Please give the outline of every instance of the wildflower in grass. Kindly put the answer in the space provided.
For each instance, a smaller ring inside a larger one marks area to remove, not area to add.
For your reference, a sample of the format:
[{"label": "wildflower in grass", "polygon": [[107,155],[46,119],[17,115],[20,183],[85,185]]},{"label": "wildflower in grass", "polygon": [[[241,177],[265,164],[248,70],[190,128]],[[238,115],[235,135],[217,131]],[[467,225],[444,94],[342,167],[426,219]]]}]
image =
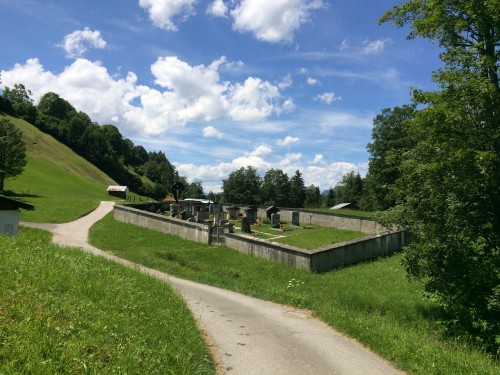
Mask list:
[{"label": "wildflower in grass", "polygon": [[289,280],[287,287],[287,289],[296,288],[304,284],[304,281],[302,281],[292,278],[293,279]]}]

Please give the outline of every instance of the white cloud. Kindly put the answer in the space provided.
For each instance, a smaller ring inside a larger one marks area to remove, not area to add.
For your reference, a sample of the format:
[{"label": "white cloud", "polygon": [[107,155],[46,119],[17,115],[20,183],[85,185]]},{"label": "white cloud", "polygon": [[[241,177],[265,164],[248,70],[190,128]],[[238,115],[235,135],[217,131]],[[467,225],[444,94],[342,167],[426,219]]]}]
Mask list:
[{"label": "white cloud", "polygon": [[218,72],[221,66],[227,63],[223,57],[207,65],[192,66],[176,57],[161,57],[150,68],[160,89],[137,84],[137,76],[131,72],[124,78],[115,78],[99,63],[80,58],[67,67],[59,75],[46,71],[37,59],[30,59],[24,65],[16,64],[10,71],[2,71],[3,85],[12,86],[17,83],[22,83],[33,92],[33,100],[38,101],[41,95],[50,91],[56,92],[79,110],[88,114],[92,119],[101,123],[106,123],[113,119],[135,134],[141,133],[147,136],[153,136],[189,123],[197,121],[208,122],[216,119],[227,118],[236,121],[260,121],[291,106],[288,100],[282,100],[278,87],[267,81],[254,77],[247,78],[243,83],[222,81]]},{"label": "white cloud", "polygon": [[180,22],[186,19],[190,16],[194,14],[194,8],[193,6],[196,2],[196,0],[139,0],[139,5],[149,13],[149,16],[155,26],[168,31],[177,31],[178,27],[176,21]]},{"label": "white cloud", "polygon": [[279,1],[257,0],[242,0],[230,13],[234,21],[233,27],[237,30],[243,32],[252,32],[256,38],[260,40],[273,43],[286,42],[292,42],[295,32],[301,25],[309,20],[312,11],[318,9],[325,7],[323,0],[283,0]]},{"label": "white cloud", "polygon": [[206,138],[213,138],[222,139],[223,137],[223,133],[219,131],[214,127],[212,126],[208,126],[203,129],[203,136]]},{"label": "white cloud", "polygon": [[66,53],[66,57],[72,58],[76,58],[81,57],[88,51],[88,46],[96,48],[101,49],[105,48],[106,44],[99,31],[92,31],[87,27],[85,27],[84,30],[78,30],[71,33],[65,36],[63,41],[60,47],[64,49]]},{"label": "white cloud", "polygon": [[288,88],[292,85],[293,81],[292,80],[291,74],[287,74],[278,85],[278,88],[282,90]]},{"label": "white cloud", "polygon": [[243,84],[237,83],[228,88],[228,100],[231,104],[228,112],[230,117],[234,120],[241,121],[254,121],[266,118],[278,110],[277,102],[281,96],[278,88],[269,82],[260,80],[260,78],[248,77]]},{"label": "white cloud", "polygon": [[386,43],[390,42],[392,40],[388,39],[380,39],[373,41],[369,41],[367,40],[363,42],[363,47],[362,49],[365,54],[372,54],[381,52],[384,50]]},{"label": "white cloud", "polygon": [[269,145],[265,144],[261,144],[263,145],[260,145],[254,150],[249,153],[249,156],[252,157],[262,157],[268,155],[272,153],[272,149]]},{"label": "white cloud", "polygon": [[311,164],[320,164],[324,162],[324,156],[321,154],[316,154],[314,158],[311,162]]},{"label": "white cloud", "polygon": [[68,66],[58,75],[45,70],[38,59],[29,59],[24,65],[16,64],[10,71],[2,71],[2,85],[11,87],[17,83],[23,83],[33,94],[33,98],[36,104],[42,95],[50,91],[55,92],[68,101],[78,110],[85,112],[94,120],[100,122],[108,122],[113,118],[121,118],[131,107],[130,103],[138,94],[136,85],[137,77],[131,72],[124,78],[113,78],[99,62],[91,62],[85,59],[78,59]]},{"label": "white cloud", "polygon": [[214,0],[207,8],[207,13],[217,17],[227,17],[228,9],[226,5],[223,0]]},{"label": "white cloud", "polygon": [[317,79],[310,77],[308,77],[307,80],[308,85],[313,86],[319,84],[319,81]]},{"label": "white cloud", "polygon": [[331,92],[327,92],[322,94],[317,95],[315,99],[325,103],[328,104],[330,104],[334,102],[335,101],[341,100],[341,97],[336,96],[335,93]]},{"label": "white cloud", "polygon": [[343,51],[349,49],[349,41],[346,39],[344,39],[341,43],[340,47],[339,47],[341,51]]},{"label": "white cloud", "polygon": [[295,144],[299,142],[301,140],[297,137],[288,136],[283,139],[278,139],[275,143],[279,146],[287,146]]}]

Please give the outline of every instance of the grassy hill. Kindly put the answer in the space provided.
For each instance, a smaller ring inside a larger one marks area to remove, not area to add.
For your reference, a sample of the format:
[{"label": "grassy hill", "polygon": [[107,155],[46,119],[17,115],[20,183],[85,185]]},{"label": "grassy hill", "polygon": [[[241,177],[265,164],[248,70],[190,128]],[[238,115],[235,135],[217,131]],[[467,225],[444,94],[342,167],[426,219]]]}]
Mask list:
[{"label": "grassy hill", "polygon": [[37,222],[63,222],[70,221],[82,216],[96,208],[101,200],[108,200],[112,198],[106,192],[107,185],[117,183],[96,167],[78,155],[69,148],[25,121],[14,117],[0,115],[6,117],[18,127],[23,133],[23,139],[26,145],[27,155],[27,164],[23,173],[15,179],[7,179],[5,185],[8,194],[17,199],[32,204],[36,207],[35,211],[21,211],[21,220]]}]

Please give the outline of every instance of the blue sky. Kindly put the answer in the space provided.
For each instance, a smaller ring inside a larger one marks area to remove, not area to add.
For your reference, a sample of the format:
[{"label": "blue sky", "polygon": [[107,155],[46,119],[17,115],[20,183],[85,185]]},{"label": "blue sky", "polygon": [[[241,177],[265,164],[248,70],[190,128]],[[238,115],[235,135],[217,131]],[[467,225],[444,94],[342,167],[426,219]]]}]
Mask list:
[{"label": "blue sky", "polygon": [[263,176],[269,168],[280,168],[291,177],[299,169],[307,185],[314,184],[324,190],[336,185],[342,176],[352,170],[366,174],[369,156],[365,147],[371,141],[372,119],[384,109],[410,103],[410,88],[433,89],[431,74],[440,66],[437,47],[425,40],[406,40],[407,30],[377,23],[385,11],[400,2],[389,0],[366,1],[290,0],[97,0],[76,1],[57,0],[0,0],[1,88],[22,82],[32,93],[35,104],[44,93],[54,91],[101,124],[115,124],[125,137],[151,151],[163,151],[179,172],[190,180],[201,180],[206,192],[221,190],[222,182],[233,170],[251,165]]}]

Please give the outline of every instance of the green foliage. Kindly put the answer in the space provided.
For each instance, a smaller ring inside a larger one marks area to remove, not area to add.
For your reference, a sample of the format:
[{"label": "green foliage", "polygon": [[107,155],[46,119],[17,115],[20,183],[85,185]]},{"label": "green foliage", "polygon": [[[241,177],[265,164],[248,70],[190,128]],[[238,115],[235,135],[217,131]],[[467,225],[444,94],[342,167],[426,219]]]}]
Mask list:
[{"label": "green foliage", "polygon": [[312,185],[311,185],[305,188],[305,197],[304,206],[310,208],[316,208],[321,206],[321,194],[318,186]]},{"label": "green foliage", "polygon": [[265,205],[273,205],[285,207],[290,207],[290,189],[291,187],[288,175],[280,169],[269,169],[264,176],[261,191],[261,195],[264,201],[262,203]]},{"label": "green foliage", "polygon": [[414,146],[414,142],[407,133],[408,122],[413,118],[415,111],[415,105],[407,105],[400,107],[396,107],[392,109],[387,108],[382,110],[381,114],[377,115],[373,121],[374,125],[372,132],[372,142],[366,147],[370,154],[368,172],[364,184],[364,190],[360,206],[365,209],[376,210],[385,210],[395,205],[396,200],[392,192],[392,186],[400,175],[400,167],[404,154]]},{"label": "green foliage", "polygon": [[97,257],[69,248],[62,249],[50,243],[50,234],[23,228],[17,237],[0,236],[0,313],[0,374],[75,374],[79,373],[214,374],[212,359],[194,320],[181,297],[166,284],[155,279]]},{"label": "green foliage", "polygon": [[338,185],[335,189],[335,200],[337,204],[342,203],[352,203],[356,205],[359,205],[363,189],[363,182],[359,173],[354,173],[354,170],[344,175]]},{"label": "green foliage", "polygon": [[257,173],[256,169],[250,166],[246,167],[247,168],[242,167],[229,175],[227,179],[223,180],[223,198],[225,203],[234,203],[254,205],[261,203],[261,195],[262,179]]},{"label": "green foliage", "polygon": [[290,200],[289,207],[300,208],[304,207],[305,198],[306,190],[304,182],[302,175],[299,170],[296,170],[294,175],[290,178],[290,191],[289,198]]},{"label": "green foliage", "polygon": [[22,173],[26,163],[26,151],[25,144],[22,138],[22,132],[10,121],[6,118],[0,118],[0,192],[4,191],[4,185],[5,179],[16,177]]},{"label": "green foliage", "polygon": [[401,177],[396,181],[395,193],[399,204],[389,215],[389,219],[410,231],[414,242],[408,247],[405,263],[409,276],[423,280],[428,294],[438,298],[448,315],[447,326],[459,335],[464,332],[471,333],[476,340],[490,351],[498,353],[500,345],[500,305],[499,301],[500,277],[500,154],[500,95],[498,66],[500,61],[500,3],[496,0],[485,1],[445,0],[409,0],[386,14],[381,21],[391,21],[400,26],[408,24],[411,28],[410,37],[422,36],[437,41],[444,50],[441,57],[445,65],[433,78],[442,86],[440,91],[426,93],[415,91],[413,97],[415,104],[424,106],[409,123],[407,130],[415,146],[404,155],[401,165]]}]

